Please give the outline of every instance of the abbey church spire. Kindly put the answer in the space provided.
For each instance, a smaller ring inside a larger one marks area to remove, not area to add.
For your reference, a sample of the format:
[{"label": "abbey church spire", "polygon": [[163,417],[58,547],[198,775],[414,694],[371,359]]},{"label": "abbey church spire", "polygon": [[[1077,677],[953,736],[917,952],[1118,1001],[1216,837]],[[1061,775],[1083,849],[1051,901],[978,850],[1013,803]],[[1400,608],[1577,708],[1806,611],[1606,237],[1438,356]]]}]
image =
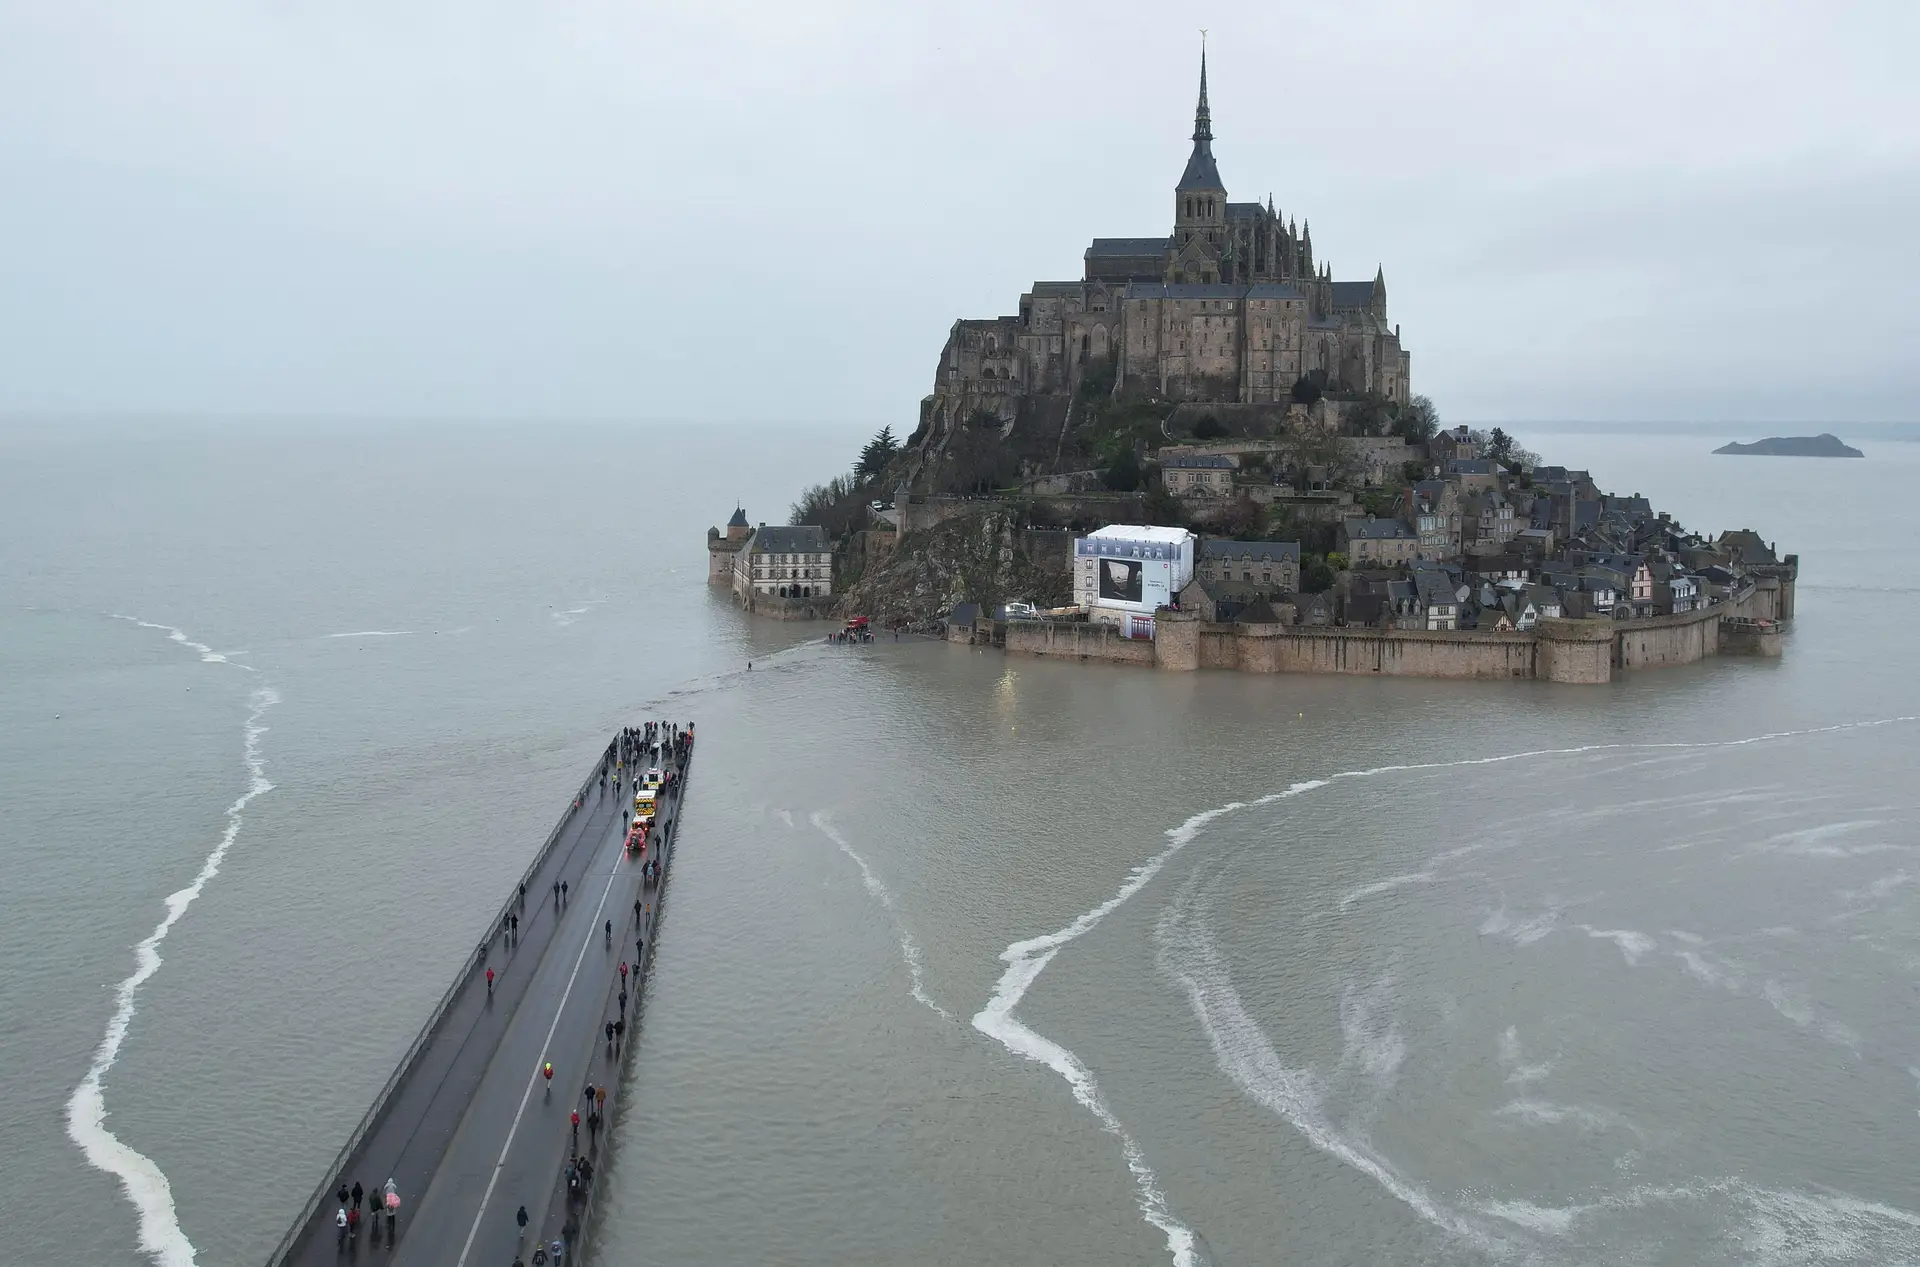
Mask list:
[{"label": "abbey church spire", "polygon": [[1193,136],[1193,149],[1176,191],[1210,191],[1219,194],[1224,202],[1225,192],[1211,150],[1212,134],[1207,89],[1206,55],[1203,37],[1199,93]]}]

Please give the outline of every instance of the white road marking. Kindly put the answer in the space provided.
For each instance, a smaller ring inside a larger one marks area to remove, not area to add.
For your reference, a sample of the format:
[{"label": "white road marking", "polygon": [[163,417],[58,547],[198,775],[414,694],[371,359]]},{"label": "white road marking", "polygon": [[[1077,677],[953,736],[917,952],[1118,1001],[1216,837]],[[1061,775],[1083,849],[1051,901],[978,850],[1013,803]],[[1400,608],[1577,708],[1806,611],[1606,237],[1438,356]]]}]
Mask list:
[{"label": "white road marking", "polygon": [[456,1266],[465,1267],[468,1257],[534,1088],[541,1078],[541,1070],[546,1062],[547,1052],[591,943],[591,931],[597,931],[605,904],[621,872],[620,859],[616,857],[614,866],[563,994],[548,1032],[543,1041],[540,1055],[489,1180]]}]

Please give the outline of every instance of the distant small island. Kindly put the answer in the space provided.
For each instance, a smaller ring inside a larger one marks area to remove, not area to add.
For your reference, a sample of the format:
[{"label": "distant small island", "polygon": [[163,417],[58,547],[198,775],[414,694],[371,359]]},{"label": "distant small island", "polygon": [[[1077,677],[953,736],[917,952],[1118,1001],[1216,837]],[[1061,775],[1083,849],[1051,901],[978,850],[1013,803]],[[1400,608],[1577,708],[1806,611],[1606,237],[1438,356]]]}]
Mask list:
[{"label": "distant small island", "polygon": [[1829,432],[1811,437],[1773,437],[1746,444],[1731,442],[1713,451],[1715,454],[1836,458],[1863,458],[1864,452],[1847,445]]}]

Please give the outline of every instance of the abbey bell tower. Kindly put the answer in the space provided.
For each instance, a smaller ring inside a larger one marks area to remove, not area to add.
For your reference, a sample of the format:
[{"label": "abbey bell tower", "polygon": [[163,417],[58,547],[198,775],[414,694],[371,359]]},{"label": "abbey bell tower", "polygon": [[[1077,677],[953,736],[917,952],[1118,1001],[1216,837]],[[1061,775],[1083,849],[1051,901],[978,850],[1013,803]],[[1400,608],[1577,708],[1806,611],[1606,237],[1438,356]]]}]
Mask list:
[{"label": "abbey bell tower", "polygon": [[1192,152],[1175,190],[1175,226],[1167,280],[1177,282],[1217,282],[1221,280],[1221,250],[1225,237],[1227,196],[1211,151],[1212,135],[1207,90],[1206,55],[1203,45]]}]

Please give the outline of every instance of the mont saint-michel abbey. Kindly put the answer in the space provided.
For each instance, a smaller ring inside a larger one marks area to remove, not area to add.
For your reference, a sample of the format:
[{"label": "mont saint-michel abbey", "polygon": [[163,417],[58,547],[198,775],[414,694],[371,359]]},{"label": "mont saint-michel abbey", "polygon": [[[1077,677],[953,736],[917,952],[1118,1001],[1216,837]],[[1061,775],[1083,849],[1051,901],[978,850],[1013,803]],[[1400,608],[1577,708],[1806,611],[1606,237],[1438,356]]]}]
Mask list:
[{"label": "mont saint-michel abbey", "polygon": [[1159,237],[1095,238],[1084,254],[1084,275],[1077,281],[1038,281],[1020,300],[1018,315],[955,322],[940,360],[935,390],[924,406],[945,426],[985,411],[1012,422],[1025,397],[1075,391],[1084,376],[1111,363],[1116,391],[1141,387],[1171,400],[1286,401],[1297,379],[1312,374],[1328,392],[1371,392],[1404,404],[1409,394],[1409,358],[1389,320],[1383,269],[1368,281],[1335,281],[1329,265],[1315,259],[1310,229],[1287,218],[1268,201],[1232,202],[1214,160],[1204,50],[1191,154],[1174,190],[1172,234]]}]

